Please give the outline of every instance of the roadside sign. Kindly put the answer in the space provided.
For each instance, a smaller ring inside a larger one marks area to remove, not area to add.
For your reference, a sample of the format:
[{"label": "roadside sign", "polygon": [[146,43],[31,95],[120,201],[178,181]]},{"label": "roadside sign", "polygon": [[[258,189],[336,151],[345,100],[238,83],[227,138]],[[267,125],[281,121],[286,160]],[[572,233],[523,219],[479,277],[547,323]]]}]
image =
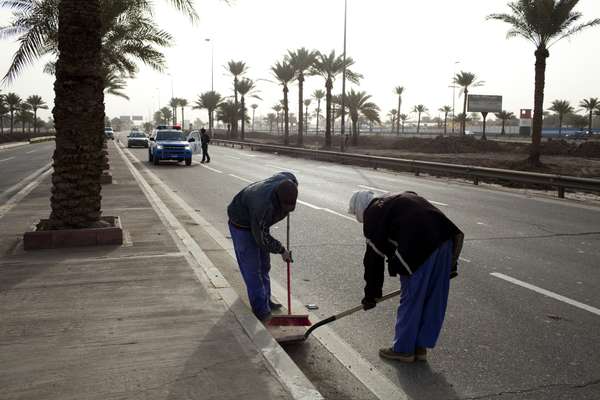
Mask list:
[{"label": "roadside sign", "polygon": [[133,115],[132,118],[133,121],[142,121],[144,120],[143,116],[137,115]]},{"label": "roadside sign", "polygon": [[494,112],[494,113],[502,111],[502,96],[490,95],[468,95],[468,112]]}]

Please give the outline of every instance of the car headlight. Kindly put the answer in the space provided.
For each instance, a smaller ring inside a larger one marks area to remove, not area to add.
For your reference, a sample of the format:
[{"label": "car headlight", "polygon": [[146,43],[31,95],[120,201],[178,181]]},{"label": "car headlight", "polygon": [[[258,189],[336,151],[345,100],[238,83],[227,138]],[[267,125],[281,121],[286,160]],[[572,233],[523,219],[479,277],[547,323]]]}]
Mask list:
[{"label": "car headlight", "polygon": [[191,150],[191,146],[190,145],[186,145],[185,148],[187,150]]},{"label": "car headlight", "polygon": [[163,146],[162,145],[158,145],[156,146],[158,150],[162,150],[163,148]]}]

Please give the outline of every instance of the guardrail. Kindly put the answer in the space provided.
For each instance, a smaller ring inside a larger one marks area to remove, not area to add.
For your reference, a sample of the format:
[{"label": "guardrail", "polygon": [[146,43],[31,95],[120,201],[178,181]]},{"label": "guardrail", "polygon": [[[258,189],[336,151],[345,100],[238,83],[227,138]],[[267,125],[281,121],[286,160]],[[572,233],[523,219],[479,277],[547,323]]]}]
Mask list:
[{"label": "guardrail", "polygon": [[37,143],[42,142],[55,140],[55,136],[48,136],[44,137],[38,137],[29,139],[29,143]]},{"label": "guardrail", "polygon": [[277,152],[282,154],[297,155],[317,160],[330,161],[337,161],[368,166],[374,168],[385,168],[405,170],[412,172],[417,176],[421,173],[426,173],[464,177],[472,179],[474,184],[478,185],[480,180],[486,179],[491,180],[496,180],[555,188],[560,198],[564,198],[566,189],[596,193],[600,193],[600,179],[585,178],[518,171],[463,165],[404,159],[320,150],[246,142],[217,139],[213,139],[211,142],[218,145],[246,148],[253,150],[264,150]]}]

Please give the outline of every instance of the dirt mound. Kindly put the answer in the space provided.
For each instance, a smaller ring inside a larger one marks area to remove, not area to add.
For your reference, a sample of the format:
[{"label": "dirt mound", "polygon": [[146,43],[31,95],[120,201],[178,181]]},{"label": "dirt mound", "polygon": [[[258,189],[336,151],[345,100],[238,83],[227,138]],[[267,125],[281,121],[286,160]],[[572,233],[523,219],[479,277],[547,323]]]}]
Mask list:
[{"label": "dirt mound", "polygon": [[588,141],[579,145],[576,149],[573,154],[580,157],[596,158],[600,158],[600,141]]},{"label": "dirt mound", "polygon": [[439,136],[435,138],[392,138],[370,137],[361,137],[359,140],[359,146],[364,147],[384,149],[394,149],[421,153],[442,154],[469,153],[496,152],[504,152],[515,151],[515,144],[509,143],[504,143],[488,140],[482,140],[472,137],[467,136],[463,137],[447,137]]},{"label": "dirt mound", "polygon": [[541,153],[544,155],[570,155],[574,153],[577,148],[577,146],[564,140],[549,140],[546,142],[541,143]]}]

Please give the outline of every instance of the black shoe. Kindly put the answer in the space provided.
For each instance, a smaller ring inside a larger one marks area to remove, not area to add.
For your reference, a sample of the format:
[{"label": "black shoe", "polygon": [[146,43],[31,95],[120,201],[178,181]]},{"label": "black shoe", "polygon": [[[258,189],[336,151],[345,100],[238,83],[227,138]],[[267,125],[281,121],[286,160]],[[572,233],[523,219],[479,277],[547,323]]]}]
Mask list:
[{"label": "black shoe", "polygon": [[269,301],[269,305],[271,309],[271,310],[275,311],[281,309],[282,307],[282,305],[278,303],[272,302],[274,301]]}]

